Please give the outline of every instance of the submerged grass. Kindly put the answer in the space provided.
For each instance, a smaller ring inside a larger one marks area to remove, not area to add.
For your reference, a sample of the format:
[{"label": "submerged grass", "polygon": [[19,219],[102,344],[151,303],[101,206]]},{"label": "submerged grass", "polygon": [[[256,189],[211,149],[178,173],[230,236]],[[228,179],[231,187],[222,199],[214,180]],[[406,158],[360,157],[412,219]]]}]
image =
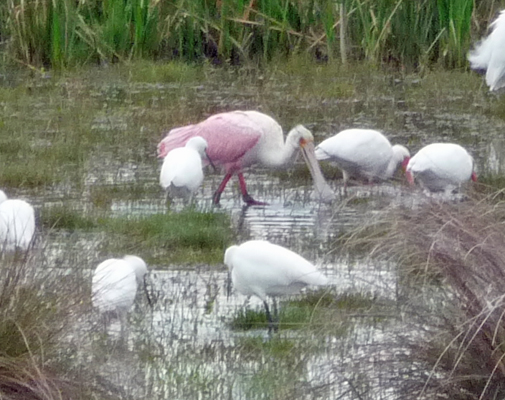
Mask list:
[{"label": "submerged grass", "polygon": [[[339,337],[345,335],[349,330],[352,324],[351,319],[353,315],[368,316],[372,317],[377,314],[377,304],[371,296],[355,294],[344,294],[336,296],[324,290],[310,291],[302,298],[282,301],[279,306],[279,330],[296,330],[303,329]],[[244,331],[255,329],[268,329],[268,323],[265,311],[262,307],[261,310],[243,309],[238,311],[231,322],[230,327],[235,330]]]}]

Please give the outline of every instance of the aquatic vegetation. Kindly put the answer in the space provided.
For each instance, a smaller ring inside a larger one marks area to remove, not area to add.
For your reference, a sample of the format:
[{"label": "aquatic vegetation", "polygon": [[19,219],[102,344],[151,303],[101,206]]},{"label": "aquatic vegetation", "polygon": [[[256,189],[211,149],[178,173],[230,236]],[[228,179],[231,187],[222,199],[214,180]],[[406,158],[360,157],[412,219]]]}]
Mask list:
[{"label": "aquatic vegetation", "polygon": [[[3,343],[0,358],[0,397],[5,398],[17,398],[16,393],[23,393],[22,397],[28,399],[59,399],[63,397],[74,398],[89,398],[91,391],[100,392],[98,386],[89,382],[84,386],[85,378],[81,381],[72,368],[68,368],[69,364],[68,360],[61,356],[61,344],[63,339],[69,332],[74,321],[72,317],[83,305],[83,293],[77,279],[61,276],[55,280],[35,274],[37,268],[32,259],[18,260],[7,260],[3,258],[1,262],[2,275],[0,279],[0,339]],[[67,356],[72,352],[67,346]]]},{"label": "aquatic vegetation", "polygon": [[203,212],[192,210],[186,210],[179,213],[158,214],[144,217],[132,218],[111,218],[104,221],[102,228],[110,234],[110,239],[103,245],[109,254],[117,252],[146,254],[146,262],[151,263],[172,263],[189,264],[201,262],[213,264],[222,262],[224,250],[232,237],[229,216],[223,213]]},{"label": "aquatic vegetation", "polygon": [[421,395],[429,393],[444,393],[452,399],[468,398],[468,394],[483,398],[489,395],[499,397],[505,393],[503,369],[504,352],[502,344],[505,340],[503,318],[503,294],[505,253],[503,249],[505,212],[502,202],[491,201],[496,195],[471,198],[458,203],[431,201],[417,208],[391,214],[382,219],[382,224],[389,224],[382,241],[376,244],[374,251],[376,257],[383,257],[398,262],[399,284],[399,298],[403,299],[401,307],[411,325],[417,327],[418,336],[397,332],[397,343],[411,350],[405,358],[412,365],[427,365],[427,370],[408,372],[409,377],[400,384],[408,391]]},{"label": "aquatic vegetation", "polygon": [[441,62],[450,67],[464,65],[469,42],[472,12],[479,19],[486,19],[495,5],[492,0],[482,2],[474,10],[473,1],[442,0],[434,1],[345,0],[340,4],[327,0],[304,2],[289,0],[250,1],[246,0],[225,0],[218,2],[178,0],[167,2],[137,0],[96,2],[63,0],[30,2],[19,0],[9,0],[0,6],[0,35],[8,39],[6,47],[8,58],[30,66],[34,70],[49,65],[55,68],[65,68],[86,63],[105,63],[130,60],[134,58],[174,58],[197,61],[207,58],[214,62],[231,64],[266,61],[299,53],[309,54],[318,61],[356,59],[365,59],[377,65],[384,62],[396,65],[428,65],[433,62]]}]

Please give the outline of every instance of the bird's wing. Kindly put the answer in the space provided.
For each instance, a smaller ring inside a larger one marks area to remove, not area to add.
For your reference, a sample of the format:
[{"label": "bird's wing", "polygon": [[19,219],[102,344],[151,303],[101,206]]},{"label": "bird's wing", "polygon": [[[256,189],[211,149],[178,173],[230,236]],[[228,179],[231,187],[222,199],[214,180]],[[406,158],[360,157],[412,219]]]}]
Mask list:
[{"label": "bird's wing", "polygon": [[215,163],[232,163],[238,161],[245,153],[256,145],[261,137],[262,133],[260,129],[253,124],[247,113],[233,112],[214,115],[197,124],[171,130],[158,146],[158,155],[161,157],[167,154],[171,149],[184,146],[191,137],[198,136],[202,137],[208,142],[207,153],[210,159]]}]

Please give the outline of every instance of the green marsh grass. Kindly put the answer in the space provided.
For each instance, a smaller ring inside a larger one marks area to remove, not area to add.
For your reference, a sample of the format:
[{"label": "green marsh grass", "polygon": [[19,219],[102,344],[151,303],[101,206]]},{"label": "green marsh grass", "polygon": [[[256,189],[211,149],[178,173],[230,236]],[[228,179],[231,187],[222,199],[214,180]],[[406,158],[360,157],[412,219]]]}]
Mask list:
[{"label": "green marsh grass", "polygon": [[181,263],[185,264],[204,263],[216,264],[222,262],[223,253],[232,238],[229,216],[221,213],[205,212],[186,210],[179,213],[160,214],[137,218],[120,218],[108,219],[102,228],[110,234],[110,240],[104,245],[108,252],[145,252],[149,254],[146,261],[151,263],[154,259],[159,263]]},{"label": "green marsh grass", "polygon": [[[472,0],[424,0],[416,2],[401,0],[346,0],[341,4],[328,0],[305,2],[286,0],[253,1],[249,0],[224,0],[217,2],[181,0],[166,2],[151,0],[135,0],[95,2],[66,0],[54,1],[9,0],[0,6],[0,35],[5,38],[5,53],[9,59],[34,69],[49,65],[57,69],[88,63],[104,63],[127,61],[135,58],[162,59],[177,58],[194,62],[207,58],[219,63],[260,62],[301,53],[309,54],[319,61],[333,60],[342,51],[354,59],[365,59],[373,64],[392,63],[398,66],[427,66],[439,60],[448,66],[462,66],[468,49],[472,15],[475,20],[487,20],[492,10],[498,7],[493,0],[487,0],[474,9]],[[340,29],[342,19],[346,21],[344,29]]]},{"label": "green marsh grass", "polygon": [[[279,330],[306,330],[338,336],[344,336],[352,326],[350,319],[354,315],[369,316],[378,315],[380,307],[372,297],[366,294],[343,294],[338,296],[323,290],[309,292],[300,299],[283,300],[279,302]],[[238,331],[245,331],[255,329],[268,329],[268,323],[264,309],[262,308],[257,310],[247,309],[242,309],[237,312],[230,324],[231,328]]]}]

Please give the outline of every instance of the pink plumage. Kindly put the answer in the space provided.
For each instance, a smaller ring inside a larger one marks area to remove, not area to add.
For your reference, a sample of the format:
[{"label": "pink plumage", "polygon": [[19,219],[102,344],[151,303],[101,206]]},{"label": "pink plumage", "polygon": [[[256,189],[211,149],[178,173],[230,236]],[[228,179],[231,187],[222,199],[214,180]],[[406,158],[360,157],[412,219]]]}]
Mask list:
[{"label": "pink plumage", "polygon": [[226,174],[214,195],[214,203],[219,203],[221,194],[233,174],[237,173],[244,201],[248,204],[265,204],[254,200],[247,192],[242,170],[250,165],[257,164],[272,168],[284,166],[294,159],[297,148],[302,150],[312,173],[317,191],[321,199],[328,201],[333,194],[324,180],[314,155],[313,142],[313,136],[307,129],[300,125],[294,128],[287,136],[285,142],[282,128],[274,119],[269,116],[256,111],[233,111],[214,115],[199,123],[173,129],[168,134],[158,145],[158,156],[163,157],[175,148],[184,146],[189,139],[195,136],[202,136],[208,142],[207,153],[213,164],[223,166]]}]

